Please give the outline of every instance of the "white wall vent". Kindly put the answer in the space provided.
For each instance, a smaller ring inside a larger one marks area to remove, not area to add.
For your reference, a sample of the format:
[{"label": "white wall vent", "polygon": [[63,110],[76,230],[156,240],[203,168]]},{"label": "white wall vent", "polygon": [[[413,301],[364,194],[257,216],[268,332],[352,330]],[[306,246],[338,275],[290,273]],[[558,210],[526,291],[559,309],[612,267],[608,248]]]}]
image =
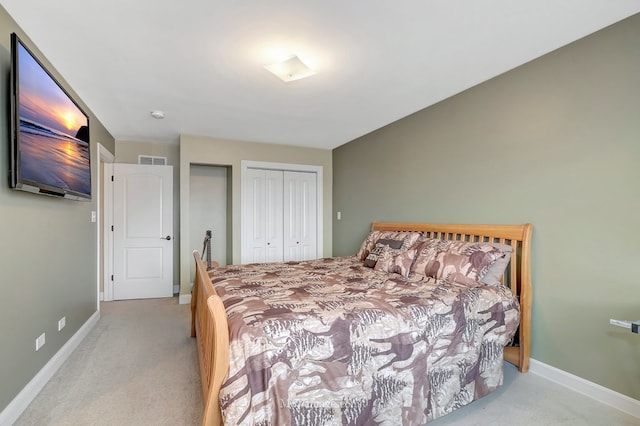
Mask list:
[{"label": "white wall vent", "polygon": [[167,163],[167,157],[154,156],[144,155],[139,155],[138,158],[138,164],[149,165],[166,165]]}]

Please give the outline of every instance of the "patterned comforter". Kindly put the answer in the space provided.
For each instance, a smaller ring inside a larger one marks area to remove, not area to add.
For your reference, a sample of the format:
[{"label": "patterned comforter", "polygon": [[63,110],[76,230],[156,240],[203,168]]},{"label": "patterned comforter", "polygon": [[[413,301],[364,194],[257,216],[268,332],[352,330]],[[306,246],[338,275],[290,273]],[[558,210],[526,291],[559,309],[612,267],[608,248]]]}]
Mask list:
[{"label": "patterned comforter", "polygon": [[354,256],[310,261],[220,267],[210,271],[212,281],[226,308],[230,334],[230,369],[220,394],[223,417],[228,425],[418,425],[446,414],[487,394],[502,384],[502,349],[513,337],[519,322],[519,304],[505,286],[465,285],[430,279],[417,281],[367,268]]}]

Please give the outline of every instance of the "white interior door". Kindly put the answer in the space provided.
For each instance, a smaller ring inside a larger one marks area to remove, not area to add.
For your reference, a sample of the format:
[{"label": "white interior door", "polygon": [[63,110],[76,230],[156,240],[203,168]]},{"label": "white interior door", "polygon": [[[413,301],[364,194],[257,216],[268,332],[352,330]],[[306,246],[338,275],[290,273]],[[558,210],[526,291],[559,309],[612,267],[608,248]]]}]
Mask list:
[{"label": "white interior door", "polygon": [[284,171],[284,192],[283,196],[284,204],[284,239],[283,243],[284,249],[283,261],[304,260],[309,260],[317,258],[317,245],[316,238],[317,234],[316,173],[293,171]]},{"label": "white interior door", "polygon": [[248,169],[244,187],[245,193],[246,207],[248,214],[244,232],[246,248],[243,252],[242,263],[283,261],[283,214],[282,210],[283,196],[283,172],[278,170]]},{"label": "white interior door", "polygon": [[172,166],[159,166],[115,163],[114,168],[114,183],[113,187],[114,205],[114,228],[113,232],[114,242],[114,300],[145,298],[173,297],[173,175]]},{"label": "white interior door", "polygon": [[323,170],[322,166],[259,162],[243,160],[241,164],[242,186],[241,215],[241,263],[298,260],[311,260],[323,255]]}]

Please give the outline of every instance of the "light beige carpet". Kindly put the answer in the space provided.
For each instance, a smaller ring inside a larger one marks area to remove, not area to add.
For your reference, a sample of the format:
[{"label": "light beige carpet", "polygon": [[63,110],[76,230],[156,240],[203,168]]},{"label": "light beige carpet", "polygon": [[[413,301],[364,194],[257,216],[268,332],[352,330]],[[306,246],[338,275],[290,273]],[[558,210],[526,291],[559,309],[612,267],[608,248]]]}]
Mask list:
[{"label": "light beige carpet", "polygon": [[195,341],[190,336],[190,305],[179,305],[176,298],[110,302],[101,304],[101,317],[97,324],[18,420],[16,425],[194,425],[200,423],[203,409]]},{"label": "light beige carpet", "polygon": [[613,408],[532,373],[520,374],[512,364],[505,363],[505,377],[503,386],[491,394],[446,416],[429,423],[430,426],[539,426],[552,425],[575,426],[640,426],[640,419]]},{"label": "light beige carpet", "polygon": [[[101,318],[98,323],[19,419],[17,425],[197,425],[201,423],[202,403],[195,342],[190,336],[190,305],[178,305],[176,298],[102,303]],[[640,420],[533,374],[521,374],[511,365],[505,364],[505,384],[492,394],[431,423],[430,426],[500,426],[505,425],[542,426],[550,425],[585,426],[639,426]]]}]

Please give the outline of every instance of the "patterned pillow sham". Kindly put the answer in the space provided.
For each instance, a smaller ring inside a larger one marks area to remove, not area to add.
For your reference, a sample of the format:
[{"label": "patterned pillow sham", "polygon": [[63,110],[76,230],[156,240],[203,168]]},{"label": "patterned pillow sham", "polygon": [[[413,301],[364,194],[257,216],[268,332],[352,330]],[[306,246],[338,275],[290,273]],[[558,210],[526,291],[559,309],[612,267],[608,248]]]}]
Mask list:
[{"label": "patterned pillow sham", "polygon": [[364,266],[371,268],[374,268],[381,257],[387,250],[396,250],[401,248],[403,244],[403,240],[389,239],[385,238],[381,238],[376,242],[375,246],[367,256],[364,261]]},{"label": "patterned pillow sham", "polygon": [[401,249],[404,250],[408,249],[420,238],[421,234],[418,232],[410,232],[378,231],[371,231],[361,245],[359,250],[356,255],[361,261],[365,260],[368,255],[374,248],[379,239],[390,239],[403,241]]},{"label": "patterned pillow sham", "polygon": [[416,255],[416,249],[412,248],[408,250],[395,250],[387,247],[379,257],[374,268],[376,271],[380,271],[399,274],[404,277],[408,277]]},{"label": "patterned pillow sham", "polygon": [[497,259],[494,263],[490,265],[485,275],[481,278],[481,282],[488,285],[501,285],[501,280],[509,263],[511,258],[511,254],[513,251],[513,247],[509,245],[497,243],[490,243],[505,253],[503,257]]},{"label": "patterned pillow sham", "polygon": [[504,257],[505,253],[497,247],[490,243],[455,241],[449,241],[426,238],[416,244],[416,259],[410,271],[416,274],[457,283],[472,285],[482,283],[481,279],[485,276],[489,267],[495,263],[497,259]]}]

